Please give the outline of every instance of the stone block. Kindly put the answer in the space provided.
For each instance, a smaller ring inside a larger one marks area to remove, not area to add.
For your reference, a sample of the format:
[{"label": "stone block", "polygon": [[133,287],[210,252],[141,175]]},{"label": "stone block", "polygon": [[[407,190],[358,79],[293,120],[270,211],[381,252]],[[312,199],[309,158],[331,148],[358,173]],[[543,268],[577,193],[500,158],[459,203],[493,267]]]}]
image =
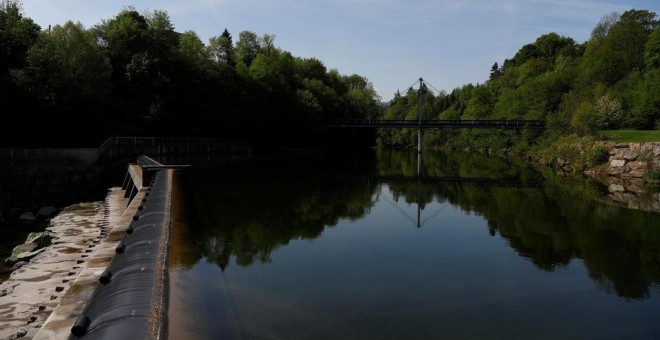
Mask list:
[{"label": "stone block", "polygon": [[631,161],[636,160],[639,158],[640,154],[639,150],[637,150],[631,149],[623,153],[623,158],[626,160]]},{"label": "stone block", "polygon": [[617,192],[625,192],[625,189],[623,185],[617,184],[610,184],[609,187],[609,191],[614,193]]},{"label": "stone block", "polygon": [[621,159],[617,159],[610,162],[610,166],[615,168],[620,167],[621,167],[625,166],[626,162],[625,160]]}]

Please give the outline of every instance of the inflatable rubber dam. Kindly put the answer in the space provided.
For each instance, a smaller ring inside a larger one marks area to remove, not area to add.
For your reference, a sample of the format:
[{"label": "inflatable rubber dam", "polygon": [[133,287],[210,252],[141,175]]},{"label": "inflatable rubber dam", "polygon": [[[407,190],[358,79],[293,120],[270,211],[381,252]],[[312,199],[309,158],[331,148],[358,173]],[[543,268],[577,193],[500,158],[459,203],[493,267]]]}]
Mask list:
[{"label": "inflatable rubber dam", "polygon": [[89,261],[60,303],[37,333],[34,339],[167,339],[168,256],[171,223],[173,171],[187,165],[170,166],[161,164],[146,156],[139,156],[137,164],[129,164],[123,186],[110,191],[106,200],[106,218],[108,227],[102,233],[103,239],[97,239],[89,246],[94,248]]}]

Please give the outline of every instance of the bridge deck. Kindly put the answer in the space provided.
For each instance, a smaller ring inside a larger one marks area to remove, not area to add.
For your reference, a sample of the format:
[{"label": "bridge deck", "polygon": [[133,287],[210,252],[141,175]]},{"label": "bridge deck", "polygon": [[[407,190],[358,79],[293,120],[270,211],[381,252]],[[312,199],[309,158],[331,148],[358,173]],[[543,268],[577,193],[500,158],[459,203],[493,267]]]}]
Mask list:
[{"label": "bridge deck", "polygon": [[501,129],[544,129],[547,122],[539,120],[420,120],[378,120],[356,119],[348,119],[346,120],[329,120],[325,122],[324,126],[328,128],[420,128],[418,127],[427,128],[451,129],[462,128],[478,128]]}]

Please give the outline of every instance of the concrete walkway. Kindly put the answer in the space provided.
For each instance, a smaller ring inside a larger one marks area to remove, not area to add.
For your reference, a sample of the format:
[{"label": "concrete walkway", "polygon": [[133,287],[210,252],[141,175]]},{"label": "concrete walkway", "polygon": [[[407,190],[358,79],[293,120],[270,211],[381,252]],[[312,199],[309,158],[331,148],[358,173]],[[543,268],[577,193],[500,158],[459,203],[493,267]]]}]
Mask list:
[{"label": "concrete walkway", "polygon": [[57,216],[52,219],[47,230],[53,235],[53,243],[26,265],[13,272],[8,280],[0,285],[0,339],[65,339],[69,337],[71,328],[97,286],[99,277],[115,254],[115,247],[124,236],[125,231],[142,200],[145,191],[140,190],[130,206],[126,207],[128,202],[121,188],[110,188],[105,202],[80,203],[67,207]]}]

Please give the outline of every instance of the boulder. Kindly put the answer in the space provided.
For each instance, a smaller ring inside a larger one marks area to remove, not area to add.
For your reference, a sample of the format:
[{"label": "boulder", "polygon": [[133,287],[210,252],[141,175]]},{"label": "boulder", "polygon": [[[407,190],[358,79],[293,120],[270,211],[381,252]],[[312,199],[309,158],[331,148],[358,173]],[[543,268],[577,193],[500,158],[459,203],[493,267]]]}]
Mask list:
[{"label": "boulder", "polygon": [[626,186],[626,189],[629,193],[630,192],[637,194],[641,194],[645,191],[639,186],[631,183]]},{"label": "boulder", "polygon": [[28,261],[32,258],[40,253],[45,250],[45,248],[41,248],[34,251],[24,252],[18,254],[16,258],[17,258],[18,262],[23,261]]},{"label": "boulder", "polygon": [[19,218],[20,221],[25,222],[30,222],[28,223],[36,222],[37,220],[35,216],[31,211],[27,211],[27,212],[22,213]]},{"label": "boulder", "polygon": [[9,266],[13,266],[16,263],[20,261],[18,257],[18,255],[23,253],[30,252],[31,252],[39,248],[38,244],[36,243],[29,243],[25,244],[22,244],[17,246],[13,248],[12,254],[9,258],[5,259],[5,265]]},{"label": "boulder", "polygon": [[57,211],[56,208],[55,208],[51,206],[47,206],[40,208],[37,213],[40,216],[47,217],[51,216]]},{"label": "boulder", "polygon": [[625,160],[621,159],[615,159],[610,162],[610,166],[615,168],[620,167],[621,167],[625,166],[626,162]]},{"label": "boulder", "polygon": [[608,174],[608,175],[613,176],[617,176],[622,174],[624,170],[623,167],[613,167],[609,169]]},{"label": "boulder", "polygon": [[639,150],[631,149],[623,153],[623,157],[624,159],[629,161],[636,160],[640,155],[640,154]]},{"label": "boulder", "polygon": [[5,260],[5,264],[8,266],[12,266],[21,261],[27,261],[42,251],[52,243],[52,236],[46,232],[34,232],[29,234],[24,244],[19,245],[14,248],[10,257]]},{"label": "boulder", "polygon": [[41,248],[46,247],[50,245],[52,240],[52,236],[46,232],[34,232],[29,234],[25,242],[25,244],[27,244],[36,243],[40,249]]},{"label": "boulder", "polygon": [[638,161],[634,161],[629,163],[628,164],[628,168],[632,170],[636,170],[641,168],[645,168],[647,164],[645,163],[647,162]]},{"label": "boulder", "polygon": [[642,178],[646,173],[647,172],[643,169],[636,169],[638,170],[633,170],[627,173],[628,176],[636,178]]},{"label": "boulder", "polygon": [[610,184],[609,187],[609,191],[612,192],[624,192],[625,190],[624,186],[619,184]]}]

